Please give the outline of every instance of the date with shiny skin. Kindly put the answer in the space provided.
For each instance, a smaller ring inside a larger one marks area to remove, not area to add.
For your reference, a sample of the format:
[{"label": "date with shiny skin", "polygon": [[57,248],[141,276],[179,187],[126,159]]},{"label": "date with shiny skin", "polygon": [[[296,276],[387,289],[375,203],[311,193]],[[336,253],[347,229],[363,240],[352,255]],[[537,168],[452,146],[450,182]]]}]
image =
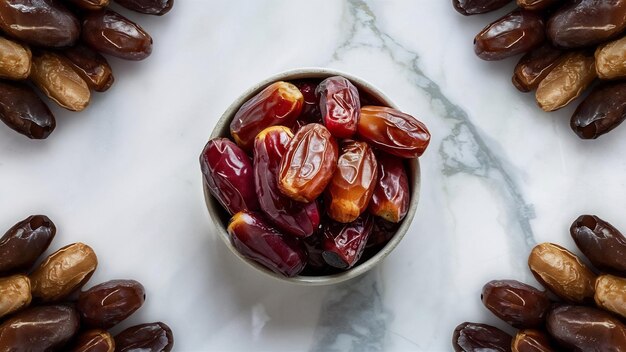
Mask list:
[{"label": "date with shiny skin", "polygon": [[[316,91],[319,81],[315,80],[302,80],[292,82],[300,91],[303,96],[303,105],[301,113],[296,122],[296,125],[299,125],[298,128],[309,123],[318,123],[323,124],[323,121],[320,109],[319,99],[316,93]],[[297,133],[297,129],[293,131]]]},{"label": "date with shiny skin", "polygon": [[62,54],[69,60],[78,74],[83,78],[90,88],[98,92],[103,92],[109,89],[114,82],[114,78],[111,67],[106,59],[101,55],[95,51],[83,45],[78,45],[71,48],[65,49]]},{"label": "date with shiny skin", "polygon": [[410,194],[408,178],[403,160],[396,157],[384,154],[378,154],[377,159],[379,168],[377,181],[369,207],[370,213],[393,223],[399,223],[407,214],[410,203]]},{"label": "date with shiny skin", "polygon": [[0,319],[23,308],[28,306],[31,302],[32,299],[30,281],[25,275],[15,275],[8,277],[0,278]]},{"label": "date with shiny skin", "polygon": [[4,78],[14,80],[19,80],[28,78],[31,69],[32,59],[32,54],[30,50],[27,46],[5,38],[0,37],[0,78]]},{"label": "date with shiny skin", "polygon": [[89,327],[105,329],[110,329],[130,316],[143,305],[145,298],[145,291],[143,286],[138,282],[134,280],[112,280],[95,286],[80,294],[76,307],[81,316],[81,321]]},{"label": "date with shiny skin", "polygon": [[174,4],[174,0],[114,0],[115,2],[124,7],[133,11],[145,14],[161,16],[169,12]]},{"label": "date with shiny skin", "polygon": [[322,255],[326,263],[333,267],[346,270],[354,266],[360,259],[364,251],[373,227],[373,218],[367,214],[364,214],[351,223],[340,223],[332,221],[326,222],[323,226],[323,250]]},{"label": "date with shiny skin", "polygon": [[[0,82],[0,120],[13,130],[31,139],[45,139],[53,132],[56,126],[56,121],[54,116],[48,107],[31,87],[25,84],[16,82]],[[0,263],[0,272],[2,271]]]},{"label": "date with shiny skin", "polygon": [[466,16],[487,13],[499,9],[512,2],[512,0],[452,0],[453,5],[456,11]]},{"label": "date with shiny skin", "polygon": [[555,48],[549,44],[546,44],[533,50],[523,56],[515,67],[512,81],[516,88],[522,92],[529,92],[536,89],[540,83],[551,71],[555,67],[563,53],[561,50]]},{"label": "date with shiny skin", "polygon": [[115,351],[120,352],[170,352],[174,345],[174,338],[171,329],[165,324],[161,322],[152,323],[137,325],[126,329],[115,336]]},{"label": "date with shiny skin", "polygon": [[581,251],[595,267],[606,272],[612,273],[622,276],[626,276],[626,238],[613,226],[609,223],[594,215],[581,215],[572,224],[570,228],[570,233],[576,244]]},{"label": "date with shiny skin", "polygon": [[529,329],[524,330],[520,330],[514,337],[511,346],[511,352],[556,352],[557,350],[551,345],[549,336],[542,331]]},{"label": "date with shiny skin", "polygon": [[42,253],[48,248],[56,233],[56,227],[52,221],[46,216],[42,215],[33,215],[19,222],[10,228],[0,239],[0,274],[4,275],[24,271],[30,269]]},{"label": "date with shiny skin", "polygon": [[616,82],[614,83],[607,83],[594,88],[591,94],[587,96],[583,102],[578,107],[572,116],[570,126],[575,133],[582,139],[595,139],[607,133],[620,125],[626,118],[626,83],[622,82]]},{"label": "date with shiny skin", "polygon": [[482,289],[481,299],[486,308],[488,309],[495,315],[512,326],[518,328],[530,328],[541,327],[550,306],[550,301],[546,293],[526,284],[513,280],[495,280],[487,283]]},{"label": "date with shiny skin", "polygon": [[512,337],[503,331],[495,327],[485,324],[466,322],[456,327],[452,340],[453,347],[456,352],[476,352],[480,351],[509,352],[511,348]]},{"label": "date with shiny skin", "polygon": [[103,330],[95,329],[93,330],[88,330],[80,334],[76,339],[76,341],[73,345],[71,352],[115,352],[115,342],[113,336],[108,332]]},{"label": "date with shiny skin", "polygon": [[547,9],[558,4],[564,0],[517,0],[517,5],[521,8],[528,10],[535,11],[539,11]]},{"label": "date with shiny skin", "polygon": [[109,0],[66,0],[77,6],[82,9],[87,10],[93,11],[102,9],[108,6],[109,4]]},{"label": "date with shiny skin", "polygon": [[319,105],[324,124],[333,136],[339,139],[350,138],[357,132],[357,123],[359,119],[361,106],[358,89],[347,79],[340,76],[334,76],[324,79],[318,86],[316,90],[316,95],[319,96]]},{"label": "date with shiny skin", "polygon": [[596,70],[600,79],[611,79],[626,78],[626,60],[623,59],[626,57],[626,36],[620,39],[600,46],[595,50]]},{"label": "date with shiny skin", "polygon": [[596,279],[595,286],[595,292],[594,299],[597,306],[614,313],[626,319],[626,279],[611,275],[601,275]]}]

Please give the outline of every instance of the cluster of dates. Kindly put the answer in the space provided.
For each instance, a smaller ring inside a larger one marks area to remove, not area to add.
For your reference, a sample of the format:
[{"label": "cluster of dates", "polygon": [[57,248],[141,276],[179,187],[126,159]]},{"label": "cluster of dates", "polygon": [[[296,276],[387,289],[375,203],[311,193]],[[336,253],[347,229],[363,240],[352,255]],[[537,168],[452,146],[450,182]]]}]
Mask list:
[{"label": "cluster of dates", "polygon": [[533,248],[528,260],[528,265],[535,278],[559,299],[554,300],[544,291],[514,280],[491,281],[484,286],[481,298],[485,306],[498,317],[519,330],[514,337],[495,327],[484,324],[464,323],[457,327],[453,336],[453,345],[456,351],[474,352],[485,351],[539,352],[574,351],[588,352],[615,351],[626,351],[626,326],[623,322],[626,317],[626,238],[612,225],[596,216],[582,215],[574,221],[570,228],[571,235],[580,250],[595,268],[588,267],[575,254],[560,246],[550,243],[542,243]]},{"label": "cluster of dates", "polygon": [[[486,27],[475,37],[474,48],[477,55],[484,60],[498,60],[525,53],[514,69],[513,84],[522,92],[536,91],[537,104],[545,111],[553,111],[563,108],[593,86],[591,93],[581,103],[571,118],[570,127],[581,139],[594,139],[614,129],[626,118],[626,36],[626,0],[517,0],[518,8]],[[497,10],[514,0],[453,0],[454,7],[465,16]]]},{"label": "cluster of dates", "polygon": [[133,326],[121,332],[114,337],[107,331],[128,317],[141,307],[145,299],[144,287],[135,280],[113,280],[95,286],[79,293],[80,288],[90,279],[98,264],[96,255],[90,247],[82,243],[76,243],[63,247],[43,260],[36,268],[30,270],[43,252],[48,248],[56,233],[56,227],[48,217],[36,214],[21,221],[8,230],[0,240],[0,351],[25,352],[45,351],[100,352],[122,351],[127,352],[152,352],[171,351],[173,344],[173,336],[169,327],[161,322]]},{"label": "cluster of dates", "polygon": [[392,237],[408,211],[410,200],[409,182],[404,160],[421,156],[429,143],[430,135],[425,125],[409,115],[388,107],[373,105],[379,103],[363,94],[347,78],[336,76],[322,80],[304,80],[291,83],[282,81],[271,84],[241,106],[230,125],[231,136],[236,143],[224,137],[210,140],[199,157],[206,187],[232,217],[227,230],[233,244],[241,254],[277,273],[290,277],[297,275],[321,275],[348,269],[357,264],[367,249],[374,254]]},{"label": "cluster of dates", "polygon": [[[33,88],[35,86],[58,105],[71,111],[83,111],[91,101],[91,91],[104,92],[114,83],[112,69],[103,54],[129,60],[141,60],[149,56],[152,50],[152,37],[138,25],[116,12],[108,8],[109,0],[0,0],[0,120],[14,130],[32,139],[46,139],[56,127],[55,117]],[[152,15],[163,15],[171,9],[174,0],[113,0],[118,4],[131,10]]]}]

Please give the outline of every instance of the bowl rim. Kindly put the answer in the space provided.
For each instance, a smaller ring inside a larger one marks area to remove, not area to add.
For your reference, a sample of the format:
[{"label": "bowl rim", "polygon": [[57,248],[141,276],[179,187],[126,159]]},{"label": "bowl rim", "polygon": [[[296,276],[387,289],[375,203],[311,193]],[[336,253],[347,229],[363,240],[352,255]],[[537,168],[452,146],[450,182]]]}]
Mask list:
[{"label": "bowl rim", "polygon": [[[391,240],[373,256],[364,262],[346,271],[336,274],[321,276],[304,276],[286,277],[276,273],[245,257],[234,247],[223,223],[221,206],[218,201],[214,199],[208,190],[203,175],[202,179],[205,201],[209,214],[218,234],[222,241],[236,257],[265,275],[280,281],[309,286],[319,286],[337,284],[361,276],[383,261],[397,246],[408,231],[414,217],[419,201],[421,181],[421,176],[419,159],[408,159],[411,199],[409,208],[405,217]],[[398,110],[398,106],[378,88],[364,79],[339,70],[319,67],[303,67],[280,72],[262,80],[248,89],[231,103],[217,122],[211,133],[209,140],[220,137],[224,137],[224,130],[230,123],[242,104],[271,83],[283,80],[293,80],[309,78],[321,78],[339,75],[345,77],[358,87],[377,98],[388,106]]]}]

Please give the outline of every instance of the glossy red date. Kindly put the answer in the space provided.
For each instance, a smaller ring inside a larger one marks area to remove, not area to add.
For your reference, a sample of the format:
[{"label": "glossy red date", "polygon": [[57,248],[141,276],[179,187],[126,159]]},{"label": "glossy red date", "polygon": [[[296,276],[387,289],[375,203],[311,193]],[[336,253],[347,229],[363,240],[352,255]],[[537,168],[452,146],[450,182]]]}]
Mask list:
[{"label": "glossy red date", "polygon": [[348,269],[354,266],[360,259],[365,249],[367,242],[372,230],[373,220],[367,213],[352,222],[347,224],[330,221],[325,224],[323,231],[323,258],[328,265],[341,269]]},{"label": "glossy red date", "polygon": [[378,178],[369,207],[370,213],[393,223],[399,223],[407,214],[410,203],[410,194],[408,178],[403,160],[389,155],[378,154],[378,163],[379,167]]},{"label": "glossy red date", "polygon": [[316,90],[316,95],[319,96],[319,104],[324,124],[333,136],[341,139],[346,138],[350,138],[356,133],[361,107],[358,89],[347,79],[340,76],[334,76],[326,79],[319,84]]}]

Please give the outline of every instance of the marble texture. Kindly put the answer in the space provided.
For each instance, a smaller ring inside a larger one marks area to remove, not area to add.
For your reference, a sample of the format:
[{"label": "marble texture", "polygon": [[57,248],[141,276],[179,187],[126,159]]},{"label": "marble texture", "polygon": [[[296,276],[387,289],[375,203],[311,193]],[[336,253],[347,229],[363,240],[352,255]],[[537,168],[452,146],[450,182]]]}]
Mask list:
[{"label": "marble texture", "polygon": [[[55,109],[59,127],[47,141],[32,142],[0,125],[0,228],[6,228],[30,214],[47,213],[60,228],[50,250],[78,240],[93,246],[101,263],[88,286],[110,279],[135,278],[147,287],[147,305],[121,326],[161,319],[173,328],[178,351],[449,351],[453,328],[465,320],[505,326],[483,308],[479,300],[481,286],[490,279],[512,278],[535,284],[525,264],[529,249],[537,242],[554,241],[574,250],[567,228],[580,213],[593,213],[626,230],[626,218],[621,217],[624,204],[626,165],[622,149],[626,147],[624,126],[596,141],[580,141],[567,126],[573,107],[546,115],[535,106],[532,95],[519,94],[509,81],[515,60],[487,63],[475,58],[472,48],[473,35],[504,12],[468,18],[456,14],[448,0],[254,0],[178,0],[170,14],[160,18],[124,13],[144,26],[155,38],[154,54],[142,63],[112,61],[117,81],[109,92],[96,95],[89,109],[79,114]],[[425,121],[434,136],[430,148],[421,160],[422,182],[420,205],[410,232],[383,264],[364,277],[333,287],[299,287],[271,280],[240,263],[219,240],[205,210],[197,158],[218,117],[240,93],[259,80],[282,70],[307,66],[323,66],[347,71],[376,85],[406,111]]]}]

